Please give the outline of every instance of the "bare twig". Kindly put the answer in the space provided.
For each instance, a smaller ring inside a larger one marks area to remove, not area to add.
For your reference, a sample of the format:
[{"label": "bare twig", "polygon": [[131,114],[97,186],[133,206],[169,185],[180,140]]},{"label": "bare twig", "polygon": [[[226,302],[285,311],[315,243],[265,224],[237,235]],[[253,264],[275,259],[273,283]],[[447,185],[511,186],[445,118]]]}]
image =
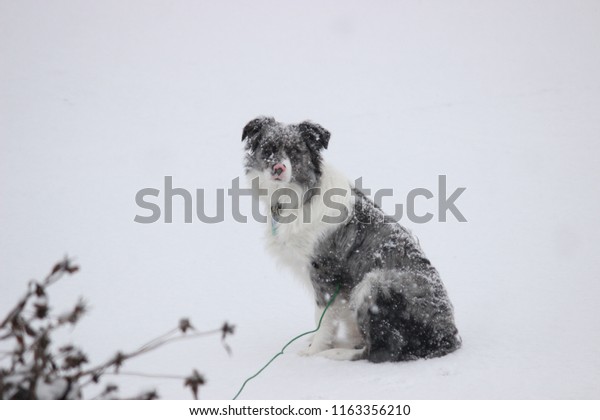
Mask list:
[{"label": "bare twig", "polygon": [[[27,291],[8,312],[0,323],[0,341],[13,344],[13,350],[0,349],[0,363],[8,359],[7,366],[0,365],[0,399],[38,399],[38,383],[60,384],[60,388],[55,389],[56,399],[81,398],[80,390],[91,384],[98,384],[104,375],[121,375],[163,379],[183,380],[185,386],[190,388],[194,398],[198,398],[199,390],[206,382],[203,376],[195,369],[190,376],[166,374],[156,374],[121,370],[124,363],[129,360],[155,350],[171,343],[214,335],[220,335],[223,346],[230,353],[226,338],[234,332],[234,327],[227,323],[216,329],[198,332],[187,318],[182,318],[177,326],[147,342],[135,350],[128,353],[120,352],[105,362],[96,366],[84,368],[89,362],[86,354],[74,345],[62,346],[55,350],[51,345],[52,333],[66,325],[75,325],[87,311],[87,305],[81,298],[72,310],[58,316],[52,315],[46,290],[58,281],[66,274],[72,274],[80,270],[66,257],[53,267],[49,274],[40,282],[30,281],[27,286]],[[117,385],[109,384],[96,398],[115,398],[118,390]],[[149,391],[133,397],[139,399],[158,399],[157,391]]]}]

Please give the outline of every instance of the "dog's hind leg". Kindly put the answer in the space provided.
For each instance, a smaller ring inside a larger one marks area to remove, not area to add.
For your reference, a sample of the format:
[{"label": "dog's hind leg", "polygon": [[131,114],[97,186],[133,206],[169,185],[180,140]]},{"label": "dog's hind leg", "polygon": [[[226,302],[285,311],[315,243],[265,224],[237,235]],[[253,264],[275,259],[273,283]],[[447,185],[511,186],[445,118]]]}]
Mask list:
[{"label": "dog's hind leg", "polygon": [[365,357],[373,362],[399,361],[442,356],[460,347],[460,338],[454,322],[452,307],[445,290],[436,272],[427,272],[387,270],[376,270],[366,275],[356,289],[352,297],[361,330],[365,332],[366,350]]}]

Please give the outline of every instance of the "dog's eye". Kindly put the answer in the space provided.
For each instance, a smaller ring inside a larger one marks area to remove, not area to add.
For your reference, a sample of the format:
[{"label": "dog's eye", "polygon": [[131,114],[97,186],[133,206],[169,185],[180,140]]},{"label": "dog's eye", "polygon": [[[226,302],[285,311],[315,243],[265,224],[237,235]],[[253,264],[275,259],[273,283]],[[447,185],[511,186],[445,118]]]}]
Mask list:
[{"label": "dog's eye", "polygon": [[313,268],[318,269],[319,269],[319,264],[317,262],[313,261],[312,260],[311,264]]}]

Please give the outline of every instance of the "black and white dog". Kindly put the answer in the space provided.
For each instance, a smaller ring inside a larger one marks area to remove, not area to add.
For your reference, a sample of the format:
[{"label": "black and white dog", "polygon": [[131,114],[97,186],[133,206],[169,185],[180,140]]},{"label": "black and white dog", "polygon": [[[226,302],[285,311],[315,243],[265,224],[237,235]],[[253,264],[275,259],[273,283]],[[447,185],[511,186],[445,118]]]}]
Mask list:
[{"label": "black and white dog", "polygon": [[442,356],[460,348],[461,342],[454,320],[453,308],[438,274],[409,232],[385,214],[342,175],[322,161],[321,151],[328,146],[330,133],[319,125],[308,121],[297,124],[285,125],[270,117],[260,117],[249,122],[243,130],[242,139],[245,143],[245,171],[252,183],[255,194],[263,199],[270,210],[268,218],[267,244],[273,254],[311,284],[315,295],[317,320],[332,296],[339,289],[339,294],[324,316],[321,328],[315,335],[310,346],[304,353],[308,355],[317,354],[340,360],[368,359],[373,362],[398,361]]}]

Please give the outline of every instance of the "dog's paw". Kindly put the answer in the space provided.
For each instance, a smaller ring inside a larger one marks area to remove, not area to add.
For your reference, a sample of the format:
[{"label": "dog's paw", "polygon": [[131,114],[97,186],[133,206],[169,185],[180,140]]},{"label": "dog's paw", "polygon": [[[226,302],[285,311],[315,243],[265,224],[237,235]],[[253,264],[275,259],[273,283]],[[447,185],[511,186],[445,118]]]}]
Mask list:
[{"label": "dog's paw", "polygon": [[308,347],[300,351],[298,354],[302,356],[311,356],[320,354],[322,352],[332,348],[334,343],[328,341],[324,342],[319,341],[317,342],[313,341]]},{"label": "dog's paw", "polygon": [[310,345],[304,349],[299,351],[298,355],[306,357],[309,356],[313,356],[320,353],[324,349],[319,349],[318,347],[312,344]]},{"label": "dog's paw", "polygon": [[304,357],[310,356],[311,354],[309,353],[310,349],[310,346],[297,352],[298,355]]},{"label": "dog's paw", "polygon": [[365,348],[357,349],[333,348],[317,353],[318,356],[333,360],[344,361],[355,361],[364,358]]},{"label": "dog's paw", "polygon": [[311,356],[315,355],[315,354],[319,353],[319,351],[315,351],[316,347],[312,344],[307,347],[299,351],[297,354],[304,357]]}]

